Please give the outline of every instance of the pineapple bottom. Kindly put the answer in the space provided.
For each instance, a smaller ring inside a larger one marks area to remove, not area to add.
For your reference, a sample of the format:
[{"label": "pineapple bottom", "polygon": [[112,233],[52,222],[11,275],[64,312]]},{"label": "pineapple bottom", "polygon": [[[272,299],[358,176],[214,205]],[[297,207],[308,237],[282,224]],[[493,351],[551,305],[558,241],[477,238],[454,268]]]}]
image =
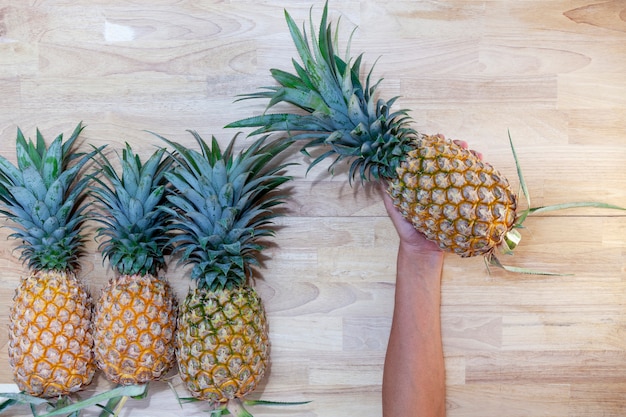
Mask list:
[{"label": "pineapple bottom", "polygon": [[96,369],[92,354],[93,340],[91,329],[91,297],[74,274],[62,272],[46,271],[35,271],[28,276],[22,278],[15,294],[10,312],[9,335],[9,363],[13,370],[15,382],[21,391],[34,396],[47,398],[65,395],[78,391],[91,382]]},{"label": "pineapple bottom", "polygon": [[187,388],[195,398],[215,402],[222,402],[243,397],[254,390],[263,377],[269,362],[269,341],[267,321],[262,301],[255,290],[247,285],[213,292],[206,289],[191,289],[179,311],[177,338],[177,353],[180,375]]}]

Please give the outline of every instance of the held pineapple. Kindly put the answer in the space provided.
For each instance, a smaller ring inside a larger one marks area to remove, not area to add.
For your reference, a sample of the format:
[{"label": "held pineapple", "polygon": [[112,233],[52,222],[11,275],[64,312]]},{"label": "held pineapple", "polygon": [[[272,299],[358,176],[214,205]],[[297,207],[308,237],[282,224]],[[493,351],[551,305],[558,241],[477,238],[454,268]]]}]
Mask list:
[{"label": "held pineapple", "polygon": [[174,293],[166,279],[157,275],[165,266],[164,249],[169,239],[167,231],[170,215],[160,208],[166,201],[167,181],[164,174],[170,167],[172,162],[163,149],[156,150],[144,164],[127,143],[120,158],[121,177],[109,160],[101,153],[101,173],[103,178],[98,180],[98,186],[93,189],[93,195],[101,209],[96,218],[102,225],[97,232],[97,238],[105,238],[99,247],[104,257],[108,259],[115,275],[103,289],[96,305],[94,317],[94,347],[96,363],[110,381],[124,385],[141,384],[163,377],[175,364],[174,341],[177,307]]},{"label": "held pineapple", "polygon": [[364,86],[359,78],[361,57],[342,59],[335,55],[334,35],[327,19],[327,4],[323,11],[318,38],[315,39],[312,22],[311,27],[313,38],[310,46],[306,34],[299,29],[289,14],[285,12],[287,23],[303,64],[294,61],[295,75],[274,68],[271,73],[280,86],[267,87],[265,91],[248,94],[244,98],[265,98],[270,100],[269,107],[281,102],[289,103],[304,111],[295,113],[265,114],[231,123],[228,127],[259,127],[253,134],[282,131],[289,132],[294,140],[306,141],[303,152],[310,148],[325,147],[324,152],[311,163],[311,167],[328,157],[336,158],[331,167],[343,160],[351,161],[349,173],[350,180],[357,176],[364,180],[381,179],[385,180],[395,205],[414,226],[443,249],[465,257],[490,254],[498,246],[516,239],[515,223],[516,199],[505,177],[487,163],[480,160],[475,154],[441,135],[430,136],[419,133],[410,127],[412,121],[405,110],[391,111],[396,98],[386,101],[375,97],[379,82],[371,83],[371,73],[367,76]]},{"label": "held pineapple", "polygon": [[240,399],[255,389],[265,373],[269,359],[269,344],[266,318],[262,302],[257,293],[249,284],[259,253],[263,248],[261,240],[273,234],[271,226],[276,206],[282,204],[282,196],[275,193],[276,189],[290,179],[280,174],[286,165],[269,166],[271,161],[290,144],[286,140],[265,143],[265,138],[258,139],[246,150],[236,154],[233,149],[235,138],[223,152],[214,137],[210,146],[197,133],[192,132],[201,149],[201,153],[165,139],[175,150],[176,168],[165,175],[174,186],[174,194],[168,197],[174,209],[176,235],[173,239],[174,252],[182,254],[180,261],[192,265],[191,277],[197,286],[191,288],[180,308],[176,341],[180,374],[187,388],[196,398],[229,408],[231,412],[242,405]]},{"label": "held pineapple", "polygon": [[17,166],[0,155],[0,213],[12,222],[10,237],[20,241],[21,258],[28,266],[31,274],[22,278],[16,291],[10,311],[9,336],[9,361],[19,390],[38,397],[56,397],[76,392],[90,383],[95,371],[92,352],[93,340],[90,327],[92,310],[90,295],[78,279],[79,259],[83,251],[83,225],[87,217],[84,191],[91,178],[82,174],[82,169],[95,152],[87,154],[74,152],[75,142],[84,127],[79,123],[68,140],[63,142],[63,135],[57,136],[48,147],[38,129],[36,143],[25,138],[18,128],[16,144]]},{"label": "held pineapple", "polygon": [[278,84],[261,91],[244,95],[243,98],[269,98],[268,108],[282,102],[293,105],[299,109],[294,113],[266,114],[237,121],[226,126],[231,128],[258,127],[252,134],[287,131],[293,140],[306,141],[301,151],[308,155],[308,149],[322,148],[323,152],[311,162],[310,168],[329,157],[335,158],[330,168],[344,160],[350,162],[349,175],[350,181],[358,176],[363,180],[383,180],[398,210],[421,232],[444,250],[466,257],[484,255],[487,262],[511,271],[538,274],[548,273],[506,266],[500,263],[496,255],[496,249],[509,254],[521,240],[518,229],[529,214],[576,207],[593,207],[623,210],[625,208],[598,202],[575,202],[532,208],[512,142],[509,138],[516,163],[520,185],[528,207],[518,212],[516,198],[504,176],[463,146],[440,135],[424,135],[411,128],[412,121],[407,110],[390,110],[398,97],[386,101],[375,97],[380,81],[371,83],[371,70],[363,83],[360,78],[362,56],[341,58],[335,54],[337,37],[328,21],[328,8],[325,4],[317,38],[311,21],[311,43],[304,30],[299,29],[289,14],[285,12],[288,27],[302,63],[294,61],[295,75],[275,68],[270,72]]}]

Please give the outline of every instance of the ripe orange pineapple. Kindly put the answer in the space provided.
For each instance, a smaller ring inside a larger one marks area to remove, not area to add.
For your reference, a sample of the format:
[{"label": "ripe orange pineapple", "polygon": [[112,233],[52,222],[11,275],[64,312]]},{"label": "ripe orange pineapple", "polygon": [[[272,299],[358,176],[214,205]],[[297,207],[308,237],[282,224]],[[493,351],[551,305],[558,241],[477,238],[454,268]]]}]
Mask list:
[{"label": "ripe orange pineapple", "polygon": [[264,376],[269,360],[269,341],[266,317],[261,299],[249,282],[259,253],[263,248],[261,239],[273,234],[271,228],[272,218],[278,214],[273,209],[282,202],[282,196],[275,194],[275,190],[290,179],[280,174],[285,165],[270,166],[270,162],[290,143],[286,141],[265,142],[265,138],[258,139],[246,150],[236,155],[233,149],[235,138],[223,152],[214,137],[210,146],[197,133],[192,132],[201,148],[200,152],[166,140],[175,150],[174,157],[177,163],[173,171],[165,174],[174,187],[174,194],[169,197],[175,222],[174,252],[181,255],[181,262],[193,265],[191,277],[197,286],[191,288],[180,308],[176,341],[179,370],[186,387],[194,397],[214,403],[217,413],[225,412],[226,408],[238,416],[242,398],[254,390]]},{"label": "ripe orange pineapple", "polygon": [[95,371],[92,352],[93,340],[90,326],[92,310],[90,295],[78,278],[79,259],[83,251],[83,225],[88,216],[85,212],[84,192],[90,178],[82,174],[82,169],[95,152],[87,154],[74,152],[75,142],[84,127],[79,123],[69,139],[64,142],[61,134],[48,146],[38,129],[36,143],[26,139],[18,128],[16,144],[17,166],[0,155],[0,213],[12,222],[10,237],[20,241],[21,259],[29,266],[30,274],[22,278],[16,291],[10,311],[9,338],[9,360],[16,384],[23,392],[40,397],[56,397],[76,392],[90,383]]},{"label": "ripe orange pineapple", "polygon": [[515,230],[516,198],[506,178],[490,165],[465,148],[441,135],[424,135],[411,128],[411,120],[406,110],[391,111],[396,98],[386,101],[375,97],[379,82],[371,84],[371,71],[363,84],[359,78],[361,70],[361,56],[344,60],[335,55],[334,34],[327,20],[327,4],[324,8],[317,39],[313,31],[311,43],[286,11],[287,23],[302,63],[294,61],[295,75],[275,68],[270,72],[279,85],[243,97],[269,99],[269,107],[282,102],[294,105],[301,111],[281,114],[264,114],[231,123],[227,127],[259,127],[252,134],[287,131],[293,140],[306,141],[302,151],[308,155],[308,149],[323,148],[323,153],[312,161],[311,167],[328,157],[336,158],[331,167],[344,160],[350,162],[349,176],[351,180],[358,176],[363,180],[384,180],[396,206],[415,227],[443,249],[465,257],[491,254],[497,246],[510,244],[518,238]]},{"label": "ripe orange pineapple", "polygon": [[106,239],[98,247],[109,262],[116,275],[103,289],[96,305],[94,320],[95,358],[98,366],[110,381],[124,385],[142,384],[165,376],[175,363],[174,338],[176,323],[177,304],[174,293],[166,279],[157,275],[165,266],[164,249],[170,239],[167,231],[170,215],[160,207],[166,203],[167,181],[164,174],[170,168],[172,161],[162,148],[157,150],[144,164],[128,144],[120,157],[121,176],[102,153],[100,162],[102,178],[93,190],[93,194],[101,210],[95,219],[103,225],[97,230],[97,237]]}]

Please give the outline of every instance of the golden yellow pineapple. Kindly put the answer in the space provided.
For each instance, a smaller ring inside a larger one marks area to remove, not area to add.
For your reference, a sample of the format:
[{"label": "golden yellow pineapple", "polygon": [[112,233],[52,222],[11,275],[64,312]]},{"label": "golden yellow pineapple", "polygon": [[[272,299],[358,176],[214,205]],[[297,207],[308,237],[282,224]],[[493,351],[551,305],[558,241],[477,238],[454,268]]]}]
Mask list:
[{"label": "golden yellow pineapple", "polygon": [[323,147],[323,153],[312,161],[311,167],[328,157],[335,158],[331,168],[344,159],[350,162],[349,176],[351,180],[358,176],[363,180],[384,180],[396,206],[412,222],[415,227],[443,249],[466,257],[489,254],[498,246],[509,242],[506,238],[509,232],[515,240],[516,199],[505,177],[498,173],[493,167],[459,144],[440,135],[424,135],[409,127],[412,121],[405,110],[391,111],[396,98],[386,101],[375,97],[379,82],[371,84],[371,71],[363,84],[359,78],[361,70],[361,56],[344,60],[335,55],[334,34],[327,20],[327,4],[324,8],[317,38],[313,32],[311,43],[286,11],[287,24],[303,64],[294,61],[295,75],[275,68],[270,72],[279,85],[259,92],[244,95],[245,98],[263,98],[271,100],[269,106],[284,102],[296,106],[300,111],[292,113],[264,114],[230,123],[227,127],[259,127],[252,134],[287,131],[292,139],[306,142],[302,150],[308,156],[308,149]]},{"label": "golden yellow pineapple", "polygon": [[103,289],[97,302],[94,317],[94,348],[97,365],[110,381],[124,385],[142,384],[165,376],[175,363],[174,338],[176,324],[177,304],[174,293],[166,279],[158,275],[165,266],[164,250],[170,238],[167,231],[170,215],[161,208],[166,203],[167,181],[164,174],[170,167],[172,161],[163,149],[156,150],[144,165],[127,144],[120,158],[121,170],[120,176],[109,160],[101,154],[101,175],[93,193],[100,210],[96,218],[102,225],[98,230],[98,237],[106,239],[99,245],[104,257],[108,259],[115,275]]},{"label": "golden yellow pineapple", "polygon": [[166,140],[175,150],[176,167],[165,175],[174,187],[174,194],[169,197],[175,222],[174,252],[181,255],[180,261],[192,265],[191,277],[197,286],[191,288],[180,308],[176,341],[180,376],[193,396],[223,407],[241,407],[241,399],[256,388],[266,372],[269,359],[269,342],[266,318],[261,299],[249,282],[259,253],[263,248],[261,239],[271,235],[272,218],[277,215],[274,209],[283,199],[273,192],[290,178],[279,174],[285,165],[270,166],[270,162],[290,143],[286,141],[265,142],[265,138],[258,139],[246,150],[236,154],[233,149],[235,138],[223,152],[214,137],[210,146],[197,133],[192,132],[201,148],[200,152]]},{"label": "golden yellow pineapple", "polygon": [[22,278],[16,291],[10,311],[9,338],[9,360],[16,384],[23,392],[40,397],[56,397],[76,392],[90,383],[95,371],[92,350],[91,316],[92,312],[91,297],[76,275],[79,269],[79,259],[83,251],[83,225],[88,216],[85,212],[84,192],[90,178],[81,172],[94,153],[85,154],[74,152],[74,144],[84,127],[80,123],[66,142],[60,134],[48,147],[38,129],[36,143],[26,139],[18,128],[16,144],[17,166],[0,155],[0,213],[11,221],[13,233],[9,236],[20,241],[21,259],[29,266],[30,274]]}]

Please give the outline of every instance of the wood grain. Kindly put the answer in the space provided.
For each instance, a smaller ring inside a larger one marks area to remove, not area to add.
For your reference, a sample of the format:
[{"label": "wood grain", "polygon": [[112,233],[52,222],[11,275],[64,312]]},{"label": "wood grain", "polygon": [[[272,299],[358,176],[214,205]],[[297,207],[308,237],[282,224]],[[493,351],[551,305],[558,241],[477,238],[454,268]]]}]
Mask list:
[{"label": "wood grain", "polygon": [[[363,52],[366,69],[375,63],[374,76],[385,78],[379,89],[383,97],[401,96],[398,106],[410,109],[418,130],[466,140],[519,187],[506,132],[513,137],[534,206],[592,199],[626,207],[626,3],[621,0],[474,0],[426,1],[330,1],[330,18],[342,20],[340,45],[344,48],[353,27],[352,53]],[[295,52],[282,15],[286,2],[267,0],[125,2],[118,0],[98,0],[21,2],[0,0],[0,153],[14,159],[16,127],[33,137],[37,126],[47,138],[70,132],[81,119],[86,125],[83,142],[119,148],[126,142],[147,155],[159,142],[146,129],[194,147],[188,128],[224,143],[237,132],[223,129],[230,121],[264,112],[264,102],[235,101],[236,96],[272,84],[269,68],[288,69]],[[517,275],[486,268],[482,260],[446,256],[442,295],[442,322],[448,386],[448,415],[452,417],[585,417],[626,416],[626,214],[615,211],[582,208],[529,217],[517,254],[504,260],[511,265],[572,274],[554,277]],[[345,166],[330,176],[325,163],[306,174],[306,160],[294,150],[290,198],[255,284],[264,299],[270,320],[272,368],[254,398],[287,401],[313,400],[310,404],[284,408],[257,406],[254,416],[380,416],[382,369],[393,304],[397,239],[375,185],[347,184]],[[179,404],[166,382],[156,382],[148,399],[128,401],[122,416],[206,415],[207,404]],[[6,328],[12,293],[24,271],[5,228],[0,235],[0,326]],[[94,295],[112,275],[90,241],[81,274]],[[288,9],[298,23],[321,14],[322,0],[288,2]],[[12,384],[7,355],[7,334],[0,331],[0,384]],[[171,266],[167,275],[181,298],[189,287],[185,268]],[[15,407],[2,414],[12,417],[31,415],[27,407]],[[186,395],[174,371],[168,380],[182,397]],[[100,376],[84,396],[109,386]]]}]

